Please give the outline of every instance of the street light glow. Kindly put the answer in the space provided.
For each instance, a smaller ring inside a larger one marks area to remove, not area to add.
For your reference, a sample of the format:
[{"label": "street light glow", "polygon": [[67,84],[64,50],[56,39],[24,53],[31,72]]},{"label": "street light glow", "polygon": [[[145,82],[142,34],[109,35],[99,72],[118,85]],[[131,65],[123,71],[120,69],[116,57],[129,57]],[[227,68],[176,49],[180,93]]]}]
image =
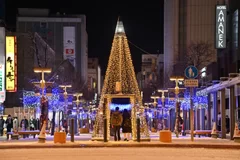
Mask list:
[{"label": "street light glow", "polygon": [[71,85],[59,85],[59,87],[64,88],[69,88],[73,86]]},{"label": "street light glow", "polygon": [[178,76],[172,76],[174,77],[170,77],[170,81],[174,81],[178,80],[179,81],[183,81],[184,79],[184,77]]},{"label": "street light glow", "polygon": [[46,68],[36,67],[35,69],[34,67],[34,72],[37,73],[43,73],[41,72],[47,73],[51,73],[52,69],[50,68]]},{"label": "street light glow", "polygon": [[158,96],[151,96],[151,99],[158,99],[160,97]]}]

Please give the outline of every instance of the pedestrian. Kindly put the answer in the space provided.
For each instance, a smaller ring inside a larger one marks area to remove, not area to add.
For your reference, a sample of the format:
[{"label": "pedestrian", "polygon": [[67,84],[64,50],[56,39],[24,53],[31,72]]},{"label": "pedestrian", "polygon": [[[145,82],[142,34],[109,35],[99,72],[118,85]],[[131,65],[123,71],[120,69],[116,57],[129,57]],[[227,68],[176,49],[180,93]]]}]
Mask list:
[{"label": "pedestrian", "polygon": [[9,140],[9,135],[13,134],[11,133],[13,128],[13,120],[11,116],[12,115],[8,115],[8,117],[5,123],[6,123],[7,133],[7,140]]},{"label": "pedestrian", "polygon": [[[22,131],[26,131],[28,128],[29,123],[25,115],[23,119],[22,119],[20,124],[21,124]],[[29,135],[25,135],[24,133],[23,138],[29,137]]]},{"label": "pedestrian", "polygon": [[119,110],[119,107],[116,107],[115,111],[112,113],[111,119],[111,123],[113,127],[114,131],[114,140],[116,141],[120,141],[121,139],[120,134],[120,130],[122,123],[123,120],[122,115]]},{"label": "pedestrian", "polygon": [[129,141],[130,137],[130,135],[132,132],[131,117],[131,116],[127,109],[124,109],[123,114],[122,118],[123,116],[122,131],[124,134],[124,141]]},{"label": "pedestrian", "polygon": [[5,121],[3,118],[3,116],[0,116],[0,136],[3,136],[3,133]]}]

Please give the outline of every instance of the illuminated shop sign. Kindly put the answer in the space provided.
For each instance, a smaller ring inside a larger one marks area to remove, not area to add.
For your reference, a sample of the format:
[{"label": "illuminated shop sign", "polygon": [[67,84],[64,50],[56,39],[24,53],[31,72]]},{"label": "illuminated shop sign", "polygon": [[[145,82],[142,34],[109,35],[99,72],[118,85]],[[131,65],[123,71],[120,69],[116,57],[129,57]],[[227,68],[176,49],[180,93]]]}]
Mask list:
[{"label": "illuminated shop sign", "polygon": [[16,50],[16,38],[13,36],[7,36],[6,39],[6,76],[6,91],[11,92],[16,92],[17,88],[17,67]]},{"label": "illuminated shop sign", "polygon": [[217,5],[216,8],[216,40],[215,44],[216,42],[216,47],[217,49],[221,49],[226,48],[226,22],[227,6],[225,5]]}]

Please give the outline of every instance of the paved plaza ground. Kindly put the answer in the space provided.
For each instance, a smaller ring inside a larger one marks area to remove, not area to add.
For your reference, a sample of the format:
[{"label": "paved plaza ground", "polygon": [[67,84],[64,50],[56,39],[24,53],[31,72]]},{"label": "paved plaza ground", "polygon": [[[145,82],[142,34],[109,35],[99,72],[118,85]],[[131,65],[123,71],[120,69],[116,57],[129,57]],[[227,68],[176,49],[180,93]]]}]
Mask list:
[{"label": "paved plaza ground", "polygon": [[91,141],[91,134],[82,134],[79,136],[75,136],[75,141],[71,143],[69,135],[67,138],[67,143],[65,144],[54,144],[53,140],[53,136],[47,136],[47,139],[45,144],[38,143],[38,138],[32,139],[34,138],[28,138],[24,139],[22,138],[18,140],[12,140],[6,141],[6,137],[1,137],[0,140],[0,149],[15,148],[71,148],[76,148],[99,147],[97,148],[104,147],[170,147],[193,148],[200,148],[233,149],[240,149],[240,143],[237,143],[233,141],[226,139],[214,139],[210,137],[195,137],[193,142],[191,142],[189,134],[188,136],[181,136],[177,139],[174,134],[172,137],[172,143],[163,143],[159,141],[159,137],[158,134],[154,133],[155,134],[151,134],[151,141],[149,142],[136,142],[130,141],[128,142],[124,141],[120,141],[116,142],[112,140],[106,143],[97,141]]},{"label": "paved plaza ground", "polygon": [[66,160],[160,160],[158,159],[165,160],[239,160],[240,156],[240,151],[238,150],[211,149],[197,148],[59,148],[57,149],[18,149],[13,151],[9,149],[0,149],[0,155],[1,155],[0,159],[7,160]]}]

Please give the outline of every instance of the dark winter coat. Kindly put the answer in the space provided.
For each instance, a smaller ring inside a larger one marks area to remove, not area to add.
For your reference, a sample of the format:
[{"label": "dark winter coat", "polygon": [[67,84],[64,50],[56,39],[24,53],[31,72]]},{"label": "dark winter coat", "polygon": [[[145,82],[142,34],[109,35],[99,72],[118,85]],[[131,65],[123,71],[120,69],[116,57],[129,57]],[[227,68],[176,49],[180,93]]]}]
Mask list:
[{"label": "dark winter coat", "polygon": [[123,114],[123,117],[122,130],[123,133],[131,133],[132,131],[132,127],[131,118],[130,114]]},{"label": "dark winter coat", "polygon": [[12,119],[7,119],[5,123],[6,123],[7,132],[11,132],[11,130],[13,127],[13,119],[11,118]]},{"label": "dark winter coat", "polygon": [[24,124],[24,129],[27,129],[29,124],[27,119],[22,119],[21,122],[21,127],[23,127],[22,124]]},{"label": "dark winter coat", "polygon": [[121,126],[123,119],[122,114],[118,111],[114,111],[111,116],[111,125],[116,126]]},{"label": "dark winter coat", "polygon": [[4,119],[0,119],[0,130],[4,128],[5,119],[4,121]]}]

